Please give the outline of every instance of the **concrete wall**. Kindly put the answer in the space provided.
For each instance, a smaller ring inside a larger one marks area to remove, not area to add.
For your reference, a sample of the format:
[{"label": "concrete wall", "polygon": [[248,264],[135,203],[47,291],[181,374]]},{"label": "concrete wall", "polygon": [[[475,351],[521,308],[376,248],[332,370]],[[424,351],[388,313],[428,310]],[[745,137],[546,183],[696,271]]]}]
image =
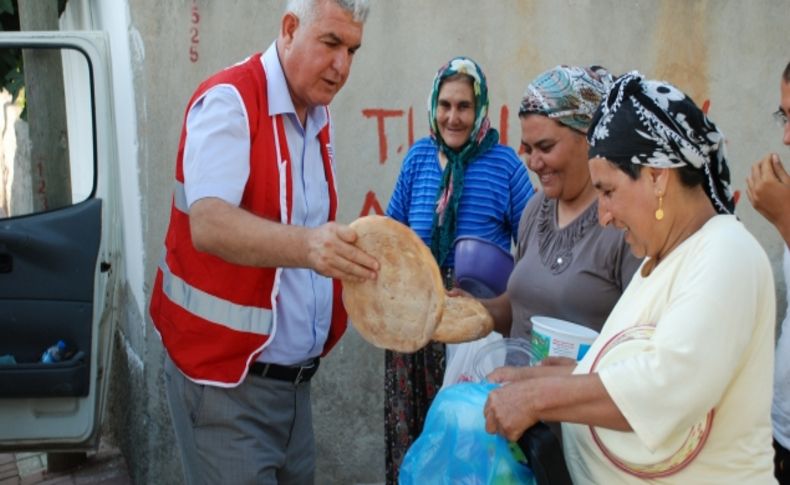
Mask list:
[{"label": "concrete wall", "polygon": [[[781,145],[780,129],[771,123],[770,114],[777,106],[780,69],[788,62],[790,1],[680,0],[506,0],[484,2],[477,0],[392,0],[375,2],[350,79],[332,106],[336,124],[338,169],[341,193],[339,219],[346,223],[377,205],[384,209],[409,142],[427,134],[426,101],[435,70],[452,56],[466,54],[480,62],[489,77],[492,121],[509,145],[518,148],[518,122],[515,115],[523,88],[538,73],[557,64],[601,64],[618,73],[634,69],[675,82],[699,102],[710,101],[710,115],[728,136],[734,185],[743,191],[750,164],[768,151],[777,151],[790,161],[790,151]],[[86,22],[111,32],[122,122],[121,147],[123,154],[127,289],[117,342],[111,410],[111,429],[122,445],[137,483],[175,483],[180,479],[161,381],[162,347],[144,311],[167,222],[174,161],[185,104],[195,86],[207,75],[255,51],[264,50],[276,35],[283,4],[280,0],[133,0],[71,0],[91,7]],[[319,454],[318,483],[347,484],[383,481],[383,352],[367,344],[351,329],[338,347],[323,364],[313,388],[316,434]],[[781,245],[777,234],[750,207],[744,196],[737,212],[770,254],[778,277]]]}]

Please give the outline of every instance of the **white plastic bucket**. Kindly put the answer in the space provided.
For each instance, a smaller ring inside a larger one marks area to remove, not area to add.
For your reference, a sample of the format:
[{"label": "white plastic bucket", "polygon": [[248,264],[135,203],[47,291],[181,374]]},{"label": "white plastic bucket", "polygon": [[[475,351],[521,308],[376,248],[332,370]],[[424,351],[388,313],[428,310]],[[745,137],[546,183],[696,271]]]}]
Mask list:
[{"label": "white plastic bucket", "polygon": [[531,317],[532,327],[532,335],[531,339],[532,349],[537,359],[541,360],[548,356],[568,357],[578,361],[582,359],[598,335],[594,330],[578,324],[550,317],[536,315]]}]

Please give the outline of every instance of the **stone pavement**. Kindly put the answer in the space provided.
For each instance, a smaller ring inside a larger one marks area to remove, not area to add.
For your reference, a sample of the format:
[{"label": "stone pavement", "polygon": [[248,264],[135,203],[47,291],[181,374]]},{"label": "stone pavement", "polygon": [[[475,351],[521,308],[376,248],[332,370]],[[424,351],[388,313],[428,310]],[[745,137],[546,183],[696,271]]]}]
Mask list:
[{"label": "stone pavement", "polygon": [[60,472],[47,472],[47,454],[42,452],[35,453],[14,453],[0,454],[0,485],[29,485],[33,484],[48,485],[133,485],[123,457],[118,449],[102,442],[97,451],[89,452],[86,461],[75,468]]}]

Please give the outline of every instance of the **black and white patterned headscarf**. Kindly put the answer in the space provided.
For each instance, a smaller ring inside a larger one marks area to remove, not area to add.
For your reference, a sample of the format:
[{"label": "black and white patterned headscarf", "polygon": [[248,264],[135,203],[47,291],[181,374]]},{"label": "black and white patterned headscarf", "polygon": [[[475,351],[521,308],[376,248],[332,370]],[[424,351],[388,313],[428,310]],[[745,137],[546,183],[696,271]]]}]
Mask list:
[{"label": "black and white patterned headscarf", "polygon": [[703,186],[716,211],[722,214],[731,214],[734,210],[734,200],[730,185],[730,173],[726,161],[724,136],[691,99],[675,87],[664,82],[645,79],[640,73],[634,71],[617,79],[598,109],[588,130],[589,158],[600,157],[619,165],[635,164],[659,168],[674,168],[689,166],[704,173],[707,181]]}]

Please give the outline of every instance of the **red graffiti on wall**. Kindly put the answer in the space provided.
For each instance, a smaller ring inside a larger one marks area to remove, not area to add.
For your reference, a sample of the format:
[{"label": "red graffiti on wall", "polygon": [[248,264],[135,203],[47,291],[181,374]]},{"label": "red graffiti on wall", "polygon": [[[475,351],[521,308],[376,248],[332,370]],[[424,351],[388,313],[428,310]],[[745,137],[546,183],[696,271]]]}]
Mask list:
[{"label": "red graffiti on wall", "polygon": [[499,143],[503,145],[507,145],[508,139],[508,134],[507,136],[508,128],[508,121],[509,111],[507,106],[503,105],[500,110],[500,127],[499,131],[500,139]]},{"label": "red graffiti on wall", "polygon": [[37,183],[35,190],[36,197],[38,197],[42,210],[49,210],[48,201],[44,165],[41,157],[38,159],[35,164]]},{"label": "red graffiti on wall", "polygon": [[359,218],[370,214],[371,211],[378,215],[385,215],[374,191],[372,191],[368,191],[365,198],[362,208],[359,214]]},{"label": "red graffiti on wall", "polygon": [[192,0],[191,17],[190,40],[189,56],[190,62],[194,63],[198,61],[199,57],[198,49],[199,41],[199,32],[198,28],[199,26],[200,16],[196,0]]},{"label": "red graffiti on wall", "polygon": [[388,143],[385,127],[385,119],[392,117],[399,117],[403,116],[404,112],[403,110],[371,109],[363,109],[362,112],[363,116],[367,118],[375,117],[377,122],[377,132],[379,144],[379,164],[383,164],[387,161]]}]

